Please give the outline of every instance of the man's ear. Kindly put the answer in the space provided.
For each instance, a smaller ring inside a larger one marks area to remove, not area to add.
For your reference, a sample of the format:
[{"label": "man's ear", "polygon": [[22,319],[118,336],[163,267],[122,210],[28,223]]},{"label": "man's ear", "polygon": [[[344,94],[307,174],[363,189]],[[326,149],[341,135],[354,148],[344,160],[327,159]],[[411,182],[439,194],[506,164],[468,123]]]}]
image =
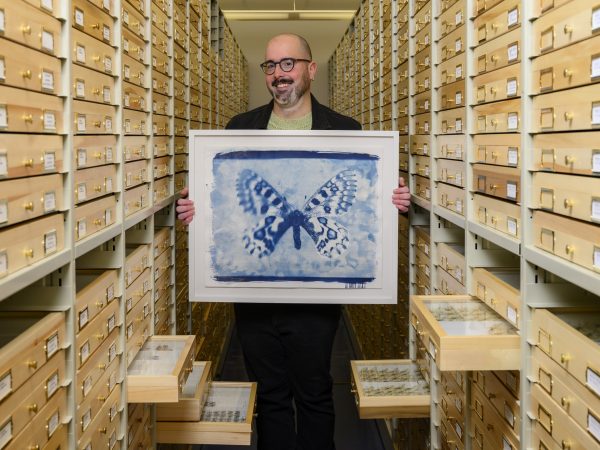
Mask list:
[{"label": "man's ear", "polygon": [[314,80],[317,72],[317,64],[315,61],[311,61],[308,66],[309,76],[311,80]]}]

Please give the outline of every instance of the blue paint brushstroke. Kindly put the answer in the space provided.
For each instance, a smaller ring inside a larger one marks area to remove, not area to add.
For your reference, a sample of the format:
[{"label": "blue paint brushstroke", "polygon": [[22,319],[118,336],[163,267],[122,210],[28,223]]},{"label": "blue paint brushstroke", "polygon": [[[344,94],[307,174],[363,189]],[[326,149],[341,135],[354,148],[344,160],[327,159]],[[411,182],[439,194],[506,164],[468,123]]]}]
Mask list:
[{"label": "blue paint brushstroke", "polygon": [[295,150],[244,150],[242,151],[234,151],[217,153],[213,159],[260,159],[321,159],[344,160],[379,160],[379,156],[370,154],[346,152],[315,151]]},{"label": "blue paint brushstroke", "polygon": [[333,282],[346,284],[354,286],[359,285],[363,285],[374,281],[373,277],[369,278],[349,277],[297,277],[289,276],[285,277],[263,276],[216,276],[214,281],[225,282],[277,282],[290,281],[313,282]]}]

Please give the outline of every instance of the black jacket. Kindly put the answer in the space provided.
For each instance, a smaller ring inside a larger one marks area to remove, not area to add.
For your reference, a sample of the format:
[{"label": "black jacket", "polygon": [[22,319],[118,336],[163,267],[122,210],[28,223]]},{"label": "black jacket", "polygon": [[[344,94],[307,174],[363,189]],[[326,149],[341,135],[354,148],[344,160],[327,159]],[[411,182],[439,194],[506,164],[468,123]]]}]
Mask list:
[{"label": "black jacket", "polygon": [[[318,102],[315,97],[311,95],[312,113],[312,130],[360,130],[361,126],[359,122],[351,118],[338,113]],[[272,99],[271,102],[250,111],[239,114],[232,118],[226,126],[227,129],[266,129],[273,109],[274,102]]]}]

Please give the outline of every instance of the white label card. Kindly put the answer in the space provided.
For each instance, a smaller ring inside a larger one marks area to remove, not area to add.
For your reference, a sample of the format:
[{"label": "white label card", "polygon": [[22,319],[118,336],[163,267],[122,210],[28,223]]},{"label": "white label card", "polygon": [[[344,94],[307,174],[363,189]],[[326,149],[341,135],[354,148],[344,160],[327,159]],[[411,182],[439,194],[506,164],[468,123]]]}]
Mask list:
[{"label": "white label card", "polygon": [[112,131],[112,118],[110,117],[106,117],[105,120],[105,131],[110,132]]},{"label": "white label card", "polygon": [[600,26],[600,8],[598,7],[592,11],[592,31],[596,31]]},{"label": "white label card", "polygon": [[86,130],[86,116],[84,115],[79,115],[77,118],[77,131],[80,132],[85,132]]},{"label": "white label card", "polygon": [[128,340],[130,339],[133,333],[133,324],[131,324],[127,327],[126,334],[128,336],[126,336]]},{"label": "white label card", "polygon": [[78,167],[83,167],[87,165],[87,150],[81,148],[77,150],[77,161]]},{"label": "white label card", "polygon": [[76,97],[83,98],[85,98],[85,80],[81,80],[77,79],[75,84],[75,88],[76,92],[75,93]]},{"label": "white label card", "polygon": [[6,105],[0,105],[0,127],[4,128],[8,127],[8,117],[7,112]]},{"label": "white label card", "polygon": [[462,92],[457,92],[455,95],[455,105],[457,105],[457,106],[462,104]]},{"label": "white label card", "polygon": [[508,182],[507,185],[507,197],[511,199],[516,199],[517,193],[517,185],[514,183]]},{"label": "white label card", "polygon": [[12,431],[12,419],[9,419],[2,427],[0,430],[0,448],[4,448],[5,445],[11,440],[13,436]]},{"label": "white label card", "polygon": [[86,54],[85,47],[81,45],[77,45],[76,48],[76,61],[78,62],[85,63],[86,61]]},{"label": "white label card", "polygon": [[74,18],[75,22],[75,24],[81,27],[84,27],[84,13],[81,9],[77,8],[75,8]]},{"label": "white label card", "polygon": [[108,359],[109,363],[113,361],[116,356],[116,343],[109,348],[109,355]]},{"label": "white label card", "polygon": [[7,176],[8,174],[8,159],[7,155],[5,151],[1,151],[0,154],[0,176]]},{"label": "white label card", "polygon": [[45,213],[53,211],[56,209],[56,195],[54,191],[44,193],[43,204]]},{"label": "white label card", "polygon": [[126,311],[129,312],[132,308],[132,298],[128,298],[126,301]]},{"label": "white label card", "polygon": [[590,368],[587,368],[586,373],[586,381],[587,387],[591,389],[593,391],[598,395],[600,395],[600,376],[597,372]]},{"label": "white label card", "polygon": [[600,77],[600,56],[594,56],[592,57],[591,66],[591,78],[595,78]]},{"label": "white label card", "polygon": [[517,24],[519,19],[519,15],[518,8],[516,7],[511,10],[508,11],[507,16],[507,24],[509,28]]},{"label": "white label card", "polygon": [[5,31],[5,14],[4,9],[0,9],[0,31],[3,32]]},{"label": "white label card", "polygon": [[55,152],[45,152],[43,158],[43,163],[45,172],[46,171],[55,170],[56,168],[56,163]]},{"label": "white label card", "polygon": [[85,431],[89,425],[91,421],[91,409],[88,409],[84,415],[83,416],[81,422],[82,431]]},{"label": "white label card", "polygon": [[4,57],[0,57],[0,80],[4,81],[6,77],[5,68],[5,61]]},{"label": "white label card", "polygon": [[103,0],[103,8],[107,10],[110,10],[111,6],[111,1],[109,0]]},{"label": "white label card", "polygon": [[107,320],[107,330],[109,334],[115,328],[116,322],[116,318],[114,314]]},{"label": "white label card", "polygon": [[44,247],[45,255],[47,255],[56,251],[57,249],[57,235],[56,231],[53,231],[44,235]]},{"label": "white label card", "polygon": [[507,129],[512,130],[516,130],[518,127],[518,113],[509,113],[507,119]]},{"label": "white label card", "polygon": [[105,192],[111,192],[113,191],[113,187],[112,178],[111,179],[110,177],[105,179]]},{"label": "white label card", "polygon": [[103,101],[106,103],[110,103],[111,99],[111,91],[110,87],[105,86],[104,88],[103,86]]},{"label": "white label card", "polygon": [[129,41],[126,39],[124,39],[123,42],[123,49],[125,52],[129,52]]},{"label": "white label card", "polygon": [[77,226],[77,230],[78,238],[80,238],[84,237],[87,233],[87,227],[85,219],[81,219],[83,220],[78,221]]},{"label": "white label card", "polygon": [[79,314],[79,330],[80,330],[88,323],[89,319],[89,312],[87,307],[85,307]]},{"label": "white label card", "polygon": [[6,396],[12,392],[12,376],[10,371],[4,375],[0,380],[0,400],[4,399]]},{"label": "white label card", "polygon": [[455,25],[462,23],[462,11],[459,10],[455,15]]},{"label": "white label card", "polygon": [[54,38],[53,34],[47,31],[43,30],[42,33],[42,49],[52,52],[54,52]]},{"label": "white label card", "polygon": [[513,147],[509,147],[508,150],[508,157],[507,155],[508,164],[514,166],[518,165],[518,151],[517,149]]},{"label": "white label card", "polygon": [[462,439],[462,428],[457,422],[455,425],[455,430],[460,439]]},{"label": "white label card", "polygon": [[455,78],[458,79],[462,78],[462,65],[457,65],[455,69]]},{"label": "white label card", "polygon": [[515,421],[515,417],[513,412],[510,407],[506,404],[504,406],[504,417],[509,424],[514,428]]},{"label": "white label card", "polygon": [[592,125],[600,125],[600,103],[597,102],[592,105]]},{"label": "white label card", "polygon": [[90,348],[89,341],[86,341],[80,348],[80,363],[82,363],[88,359],[90,355]]},{"label": "white label card", "polygon": [[[0,252],[0,275],[5,275],[8,270],[8,258],[6,252],[2,252],[1,254]],[[600,250],[598,253],[599,261],[600,259]],[[599,266],[600,268],[600,264],[599,262]]]},{"label": "white label card", "polygon": [[[599,268],[600,270],[600,248],[596,247],[594,247],[593,261],[594,267]],[[1,274],[1,269],[0,272]]]},{"label": "white label card", "polygon": [[592,172],[596,173],[600,173],[600,151],[596,150],[595,150],[592,155]]},{"label": "white label card", "polygon": [[514,450],[512,446],[508,440],[503,435],[503,450]]},{"label": "white label card", "polygon": [[6,200],[2,200],[1,202],[0,200],[0,224],[8,222],[8,204]]},{"label": "white label card", "polygon": [[124,96],[124,105],[125,107],[129,107],[130,105],[130,96],[127,92]]},{"label": "white label card", "polygon": [[124,65],[124,78],[127,80],[129,80],[130,76],[130,67],[128,65]]},{"label": "white label card", "polygon": [[462,41],[461,39],[457,39],[455,42],[455,49],[456,53],[459,53],[461,51],[462,47]]},{"label": "white label card", "polygon": [[47,426],[48,428],[48,437],[52,436],[58,427],[59,425],[59,411],[56,411],[51,417],[48,422]]},{"label": "white label card", "polygon": [[77,195],[78,201],[84,201],[87,197],[86,183],[82,183],[78,185],[77,190]]},{"label": "white label card", "polygon": [[509,217],[507,219],[507,232],[512,235],[516,236],[517,234],[517,223],[516,219]]},{"label": "white label card", "polygon": [[48,360],[54,353],[56,353],[59,349],[59,343],[58,332],[48,339],[47,338],[46,347],[46,356]]},{"label": "white label card", "polygon": [[47,380],[46,387],[46,395],[47,399],[48,399],[53,396],[56,391],[58,390],[59,386],[59,378],[58,371],[57,371]]},{"label": "white label card", "polygon": [[509,96],[513,96],[517,95],[517,83],[516,79],[509,79],[508,81],[507,79],[506,90],[506,95]]},{"label": "white label card", "polygon": [[112,391],[113,390],[116,384],[116,372],[114,372],[110,375],[109,382],[109,391]]},{"label": "white label card", "polygon": [[600,420],[588,411],[588,430],[593,437],[598,441],[600,442]]},{"label": "white label card", "polygon": [[82,387],[82,389],[84,397],[89,393],[93,385],[93,381],[91,375],[84,380]]},{"label": "white label card", "polygon": [[600,221],[600,198],[596,197],[592,198],[591,211],[591,219],[595,221]]},{"label": "white label card", "polygon": [[109,208],[105,210],[105,222],[106,226],[110,225],[112,222],[112,212],[110,208]]},{"label": "white label card", "polygon": [[49,130],[55,130],[56,128],[56,117],[54,112],[52,111],[45,111],[43,115],[43,117],[44,129]]},{"label": "white label card", "polygon": [[45,70],[42,71],[41,80],[42,89],[50,91],[54,91],[54,76],[53,72]]},{"label": "white label card", "polygon": [[106,56],[104,59],[104,68],[105,72],[110,73],[112,72],[112,60],[110,57]]},{"label": "white label card", "polygon": [[516,309],[510,306],[507,306],[507,319],[512,323],[516,325],[517,323],[518,318]]},{"label": "white label card", "polygon": [[458,133],[462,132],[462,120],[460,119],[456,119],[455,124],[455,131]]},{"label": "white label card", "polygon": [[108,25],[103,25],[103,39],[107,41],[110,41],[110,27],[106,26]]},{"label": "white label card", "polygon": [[507,56],[510,63],[518,58],[518,44],[513,44],[508,47]]}]

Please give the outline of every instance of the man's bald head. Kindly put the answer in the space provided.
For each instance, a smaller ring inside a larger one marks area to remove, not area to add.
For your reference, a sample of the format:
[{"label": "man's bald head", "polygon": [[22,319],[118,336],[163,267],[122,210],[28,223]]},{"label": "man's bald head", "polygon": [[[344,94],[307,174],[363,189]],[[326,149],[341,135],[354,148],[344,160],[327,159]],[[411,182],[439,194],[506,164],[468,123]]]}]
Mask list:
[{"label": "man's bald head", "polygon": [[312,54],[310,46],[305,38],[299,35],[292,33],[283,33],[273,37],[268,41],[267,45],[267,49],[272,45],[276,45],[280,42],[284,41],[295,40],[298,46],[298,49],[303,53],[303,57],[312,60]]}]

